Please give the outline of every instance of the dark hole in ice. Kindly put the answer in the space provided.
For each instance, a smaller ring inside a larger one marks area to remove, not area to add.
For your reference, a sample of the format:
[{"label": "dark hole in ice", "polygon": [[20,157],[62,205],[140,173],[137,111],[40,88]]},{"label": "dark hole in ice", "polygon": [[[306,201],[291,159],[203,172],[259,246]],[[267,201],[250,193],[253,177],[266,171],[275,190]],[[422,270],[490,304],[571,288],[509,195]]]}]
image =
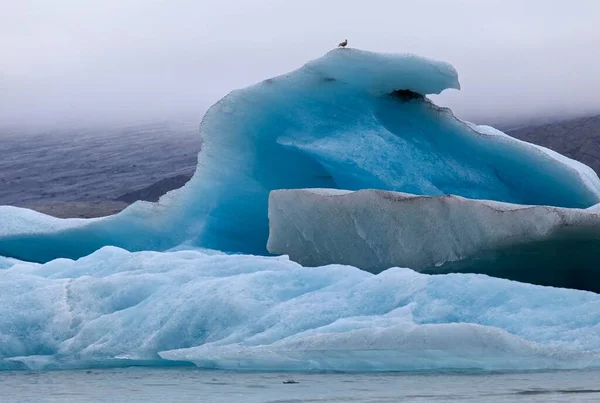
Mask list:
[{"label": "dark hole in ice", "polygon": [[412,91],[410,90],[403,89],[399,90],[395,90],[390,93],[391,96],[398,99],[403,102],[408,102],[414,100],[419,100],[424,98],[424,96],[418,93]]}]

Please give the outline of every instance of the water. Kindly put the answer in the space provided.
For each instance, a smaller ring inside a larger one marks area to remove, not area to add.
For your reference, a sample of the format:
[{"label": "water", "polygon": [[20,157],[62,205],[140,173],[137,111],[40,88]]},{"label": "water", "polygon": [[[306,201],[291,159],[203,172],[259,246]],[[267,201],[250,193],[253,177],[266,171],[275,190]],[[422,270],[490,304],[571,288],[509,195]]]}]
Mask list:
[{"label": "water", "polygon": [[190,174],[194,172],[201,140],[198,130],[198,121],[174,121],[105,128],[94,127],[52,128],[46,130],[0,127],[0,205],[15,205],[24,206],[41,203],[104,199],[112,199],[130,191],[150,185],[163,178],[183,174]]},{"label": "water", "polygon": [[[308,402],[505,402],[600,402],[600,371],[572,371],[537,373],[471,374],[450,373],[418,374],[385,373],[381,374],[257,373],[240,372],[206,371],[189,368],[158,369],[154,368],[131,368],[86,371],[14,372],[0,372],[0,401],[27,402],[176,402],[188,401],[209,402],[242,402],[246,403],[263,402],[279,403]],[[295,380],[297,384],[283,384],[289,380]]]}]

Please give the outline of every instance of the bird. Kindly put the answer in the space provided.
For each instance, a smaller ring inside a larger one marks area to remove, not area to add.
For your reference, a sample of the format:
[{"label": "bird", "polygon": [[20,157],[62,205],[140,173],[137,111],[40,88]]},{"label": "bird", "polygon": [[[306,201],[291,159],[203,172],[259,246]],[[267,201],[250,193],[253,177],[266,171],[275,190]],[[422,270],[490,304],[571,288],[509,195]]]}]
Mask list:
[{"label": "bird", "polygon": [[338,47],[342,47],[343,48],[347,46],[348,42],[348,41],[346,38],[343,42],[339,43]]}]

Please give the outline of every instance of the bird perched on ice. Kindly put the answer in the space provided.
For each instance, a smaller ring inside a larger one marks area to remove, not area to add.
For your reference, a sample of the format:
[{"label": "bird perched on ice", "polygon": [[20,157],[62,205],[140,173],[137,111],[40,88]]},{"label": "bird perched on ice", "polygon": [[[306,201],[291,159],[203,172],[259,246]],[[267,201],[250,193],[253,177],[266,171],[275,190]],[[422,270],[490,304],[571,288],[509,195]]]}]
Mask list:
[{"label": "bird perched on ice", "polygon": [[346,38],[343,42],[339,43],[338,47],[340,47],[345,48],[347,45],[348,44],[348,40]]}]

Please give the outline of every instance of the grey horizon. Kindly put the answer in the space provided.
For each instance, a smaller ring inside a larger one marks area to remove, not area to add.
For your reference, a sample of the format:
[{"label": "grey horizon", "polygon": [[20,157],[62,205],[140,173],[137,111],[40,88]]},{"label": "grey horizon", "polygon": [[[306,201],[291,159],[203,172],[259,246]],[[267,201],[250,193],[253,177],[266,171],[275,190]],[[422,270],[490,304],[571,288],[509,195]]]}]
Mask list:
[{"label": "grey horizon", "polygon": [[357,0],[306,1],[293,3],[282,0],[260,0],[248,2],[238,0],[208,1],[111,0],[95,3],[72,0],[12,2],[5,0],[0,13],[0,45],[3,51],[0,67],[0,122],[15,122],[49,124],[62,121],[93,122],[164,119],[173,116],[188,116],[199,121],[207,108],[230,91],[294,69],[334,48],[345,37],[351,47],[388,52],[410,52],[452,63],[458,70],[463,89],[433,97],[435,102],[452,108],[459,117],[484,123],[552,115],[569,116],[600,112],[600,98],[597,94],[600,53],[592,51],[600,41],[597,18],[600,13],[600,3],[593,0],[574,0],[570,2],[522,0],[446,0],[406,1],[381,0],[367,3]]}]

